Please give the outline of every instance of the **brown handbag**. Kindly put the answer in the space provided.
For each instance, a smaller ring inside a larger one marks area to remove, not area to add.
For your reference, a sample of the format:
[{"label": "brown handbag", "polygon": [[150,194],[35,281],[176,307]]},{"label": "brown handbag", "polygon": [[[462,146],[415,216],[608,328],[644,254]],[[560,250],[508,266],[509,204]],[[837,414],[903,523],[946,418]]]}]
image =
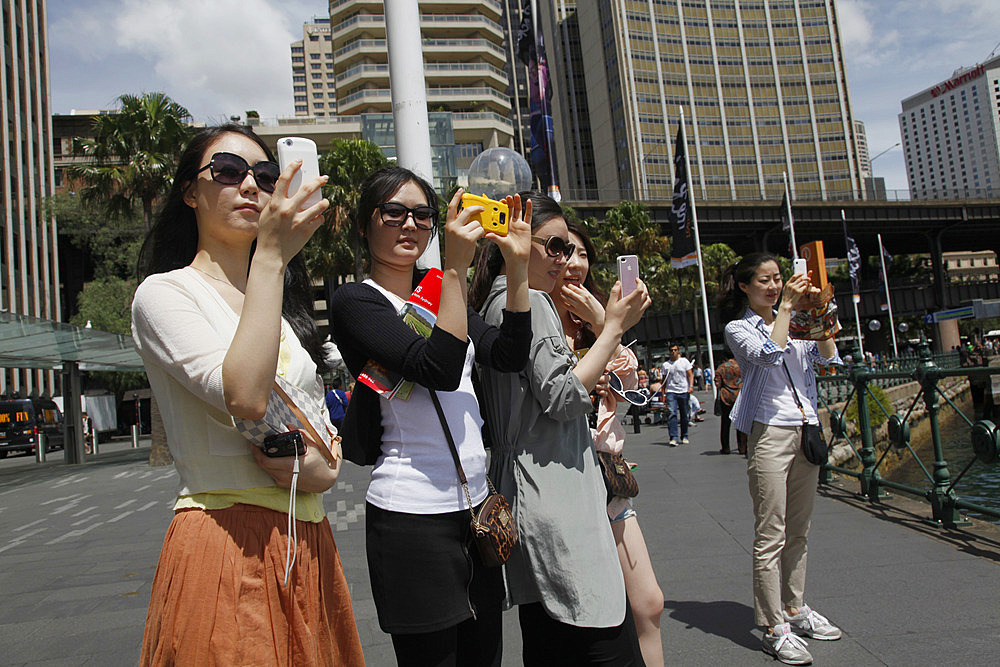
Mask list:
[{"label": "brown handbag", "polygon": [[639,491],[638,485],[624,456],[620,453],[612,453],[604,451],[597,451],[598,456],[607,490],[610,497],[616,497],[632,498],[638,495]]},{"label": "brown handbag", "polygon": [[435,391],[428,389],[429,393],[440,421],[458,473],[459,479],[468,503],[471,516],[471,527],[474,539],[484,564],[491,567],[503,565],[508,559],[518,541],[518,530],[509,504],[504,496],[498,493],[487,475],[487,481],[490,491],[487,497],[477,509],[473,507],[466,477],[449,427]]}]

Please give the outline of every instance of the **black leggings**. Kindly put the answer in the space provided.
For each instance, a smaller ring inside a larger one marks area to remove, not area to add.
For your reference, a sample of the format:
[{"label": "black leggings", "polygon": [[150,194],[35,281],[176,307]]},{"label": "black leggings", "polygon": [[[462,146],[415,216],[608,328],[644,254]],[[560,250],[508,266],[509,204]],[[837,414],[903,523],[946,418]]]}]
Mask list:
[{"label": "black leggings", "polygon": [[621,625],[609,628],[597,628],[579,627],[558,621],[548,615],[541,603],[523,604],[518,606],[519,617],[523,646],[522,656],[525,667],[541,667],[599,665],[618,667],[644,667],[644,662],[640,651],[635,623],[627,598],[625,604],[626,614]]},{"label": "black leggings", "polygon": [[416,634],[391,634],[398,667],[497,667],[501,665],[502,652],[501,611],[498,605],[482,606],[476,619],[468,619],[456,625],[439,631]]}]

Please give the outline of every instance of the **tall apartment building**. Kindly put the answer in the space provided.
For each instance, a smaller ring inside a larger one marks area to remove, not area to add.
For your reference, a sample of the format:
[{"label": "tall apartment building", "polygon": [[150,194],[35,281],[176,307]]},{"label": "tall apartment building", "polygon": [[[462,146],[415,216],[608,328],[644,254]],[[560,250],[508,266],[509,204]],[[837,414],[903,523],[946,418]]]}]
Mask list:
[{"label": "tall apartment building", "polygon": [[303,24],[303,39],[291,44],[291,54],[294,106],[295,116],[323,117],[336,114],[336,89],[329,18],[313,17],[311,21]]},{"label": "tall apartment building", "polygon": [[862,178],[870,178],[872,175],[872,169],[870,155],[867,142],[865,126],[862,121],[854,120],[855,137],[857,149],[859,171]]},{"label": "tall apartment building", "polygon": [[[0,295],[0,308],[7,312],[54,320],[61,320],[56,222],[44,213],[44,199],[53,193],[53,170],[51,144],[46,6],[44,0],[0,3],[3,29],[2,73],[0,79],[0,119],[5,135],[0,151]],[[0,369],[0,392],[17,391],[25,395],[33,393],[53,393],[55,378],[52,372]]]},{"label": "tall apartment building", "polygon": [[[513,145],[513,127],[507,74],[503,71],[509,55],[503,44],[508,35],[502,23],[503,6],[496,0],[419,1],[424,67],[428,109],[432,114],[432,144],[435,178],[441,188],[461,179],[471,162],[484,148]],[[388,59],[382,1],[377,0],[332,0],[329,4],[329,29],[338,121],[345,128],[354,126],[343,121],[356,116],[363,137],[380,144],[391,157],[394,153]]]},{"label": "tall apartment building", "polygon": [[556,130],[567,199],[668,198],[672,188],[672,162],[681,106],[684,110],[693,192],[700,199],[781,199],[783,172],[787,172],[793,197],[800,199],[853,199],[860,196],[861,181],[835,0],[596,0],[578,3],[562,20],[558,15],[570,3],[554,0],[547,36],[559,42],[561,71],[553,74],[558,90]]},{"label": "tall apartment building", "polygon": [[908,180],[911,196],[917,199],[980,197],[995,196],[1000,186],[1000,56],[975,66],[956,70],[952,77],[903,100],[899,120]]}]

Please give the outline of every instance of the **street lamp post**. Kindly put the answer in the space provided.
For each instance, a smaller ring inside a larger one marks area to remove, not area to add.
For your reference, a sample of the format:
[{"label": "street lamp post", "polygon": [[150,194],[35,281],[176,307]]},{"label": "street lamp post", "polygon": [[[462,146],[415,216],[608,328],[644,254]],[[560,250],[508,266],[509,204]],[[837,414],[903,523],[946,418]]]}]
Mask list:
[{"label": "street lamp post", "polygon": [[[871,173],[866,182],[866,193],[871,199],[879,199],[879,189],[877,186],[877,180],[874,174],[874,169],[873,165],[876,160],[895,148],[900,146],[902,142],[897,142],[868,160]],[[885,198],[884,194],[885,190],[884,185],[884,179],[881,180],[883,184],[881,189],[883,198]]]}]

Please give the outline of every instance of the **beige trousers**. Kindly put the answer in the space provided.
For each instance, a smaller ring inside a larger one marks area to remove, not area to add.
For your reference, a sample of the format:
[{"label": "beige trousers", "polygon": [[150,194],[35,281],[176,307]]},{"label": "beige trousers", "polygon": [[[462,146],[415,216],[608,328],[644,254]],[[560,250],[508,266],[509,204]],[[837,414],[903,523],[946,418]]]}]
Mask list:
[{"label": "beige trousers", "polygon": [[748,477],[755,518],[753,549],[753,588],[756,624],[763,626],[774,626],[784,622],[782,611],[784,606],[802,607],[806,575],[807,539],[818,481],[818,467],[808,462],[800,448],[801,426],[765,425],[754,421],[748,444]]}]

